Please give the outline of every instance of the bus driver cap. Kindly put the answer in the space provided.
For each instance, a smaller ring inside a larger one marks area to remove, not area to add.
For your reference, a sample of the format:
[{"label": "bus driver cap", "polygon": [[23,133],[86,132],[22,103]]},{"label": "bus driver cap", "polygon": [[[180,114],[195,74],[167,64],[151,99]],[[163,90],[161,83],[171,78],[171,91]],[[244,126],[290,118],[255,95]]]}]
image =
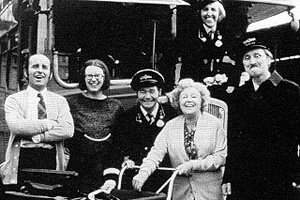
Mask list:
[{"label": "bus driver cap", "polygon": [[242,42],[242,53],[243,55],[248,52],[255,49],[265,49],[270,51],[268,47],[261,41],[256,37],[254,36],[248,36],[250,37],[246,37]]},{"label": "bus driver cap", "polygon": [[144,69],[137,72],[133,75],[132,80],[130,84],[133,90],[137,91],[144,87],[149,87],[156,86],[159,88],[161,88],[165,81],[163,76],[157,71],[152,69]]}]

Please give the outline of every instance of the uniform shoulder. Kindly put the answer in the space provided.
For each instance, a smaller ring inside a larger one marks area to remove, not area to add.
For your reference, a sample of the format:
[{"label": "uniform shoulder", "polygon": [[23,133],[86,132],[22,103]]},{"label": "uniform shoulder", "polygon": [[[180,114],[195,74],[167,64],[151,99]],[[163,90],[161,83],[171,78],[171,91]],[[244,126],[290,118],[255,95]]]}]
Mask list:
[{"label": "uniform shoulder", "polygon": [[288,79],[283,79],[283,82],[291,86],[291,87],[300,88],[299,86],[300,85],[295,82]]}]

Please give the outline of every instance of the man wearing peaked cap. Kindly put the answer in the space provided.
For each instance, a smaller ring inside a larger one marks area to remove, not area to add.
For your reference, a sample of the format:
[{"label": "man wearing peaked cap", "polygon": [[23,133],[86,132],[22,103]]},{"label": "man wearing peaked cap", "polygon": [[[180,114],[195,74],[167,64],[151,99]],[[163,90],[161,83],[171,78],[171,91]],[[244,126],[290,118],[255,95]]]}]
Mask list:
[{"label": "man wearing peaked cap", "polygon": [[232,130],[228,135],[228,156],[226,162],[226,168],[223,181],[223,192],[228,195],[228,200],[279,200],[286,199],[293,200],[300,199],[300,192],[296,188],[300,186],[300,163],[297,154],[297,147],[300,143],[300,90],[299,85],[286,79],[282,78],[276,70],[270,70],[273,58],[272,54],[264,43],[255,36],[249,36],[242,41],[242,61],[245,72],[249,74],[250,79],[243,85],[234,91],[231,106],[229,107],[231,120],[229,130]]},{"label": "man wearing peaked cap", "polygon": [[[158,98],[161,94],[161,88],[164,83],[164,77],[157,71],[150,69],[145,69],[137,72],[132,78],[131,87],[137,92],[137,104],[123,113],[116,121],[118,122],[115,127],[115,133],[118,137],[121,157],[127,159],[123,164],[124,165],[132,166],[134,162],[139,165],[142,163],[142,159],[147,155],[151,148],[157,135],[162,129],[167,121],[175,117],[177,113],[175,111],[169,104],[161,104],[158,102]],[[151,182],[155,183],[152,188],[148,185],[145,190],[151,191],[155,191],[166,179],[154,176]],[[161,165],[168,166],[167,161],[166,161]],[[131,185],[131,179],[129,184]]]},{"label": "man wearing peaked cap", "polygon": [[271,53],[269,49],[263,41],[257,36],[253,35],[254,36],[249,35],[249,36],[245,38],[242,40],[241,49],[242,50],[241,52],[243,55],[251,50],[256,49],[263,49],[267,50]]}]

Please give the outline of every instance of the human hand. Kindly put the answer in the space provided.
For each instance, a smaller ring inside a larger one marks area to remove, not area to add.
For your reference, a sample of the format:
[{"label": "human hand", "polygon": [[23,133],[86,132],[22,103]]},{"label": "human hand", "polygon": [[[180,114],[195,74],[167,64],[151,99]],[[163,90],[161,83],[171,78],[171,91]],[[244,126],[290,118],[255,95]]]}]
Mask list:
[{"label": "human hand", "polygon": [[135,162],[129,159],[129,156],[125,156],[127,157],[124,157],[124,162],[122,164],[122,168],[126,166],[127,168],[132,169],[134,167],[135,163]]},{"label": "human hand", "polygon": [[193,166],[192,162],[188,161],[189,162],[185,162],[180,165],[176,168],[178,170],[178,174],[181,175],[188,175],[192,172],[193,168]]},{"label": "human hand", "polygon": [[41,135],[43,134],[39,134],[32,136],[32,141],[36,144],[41,142],[42,139]]},{"label": "human hand", "polygon": [[166,96],[161,96],[159,97],[158,98],[158,102],[164,104],[164,103],[168,103],[169,102],[169,98]]},{"label": "human hand", "polygon": [[145,182],[148,178],[149,176],[147,172],[141,171],[137,174],[137,175],[133,177],[132,184],[134,189],[140,191],[141,191],[141,189],[143,186]]},{"label": "human hand", "polygon": [[52,130],[56,125],[57,127],[58,122],[55,120],[53,120],[47,119],[47,126],[48,130],[46,131]]},{"label": "human hand", "polygon": [[231,195],[231,183],[224,183],[222,186],[222,192],[224,196]]},{"label": "human hand", "polygon": [[213,84],[215,80],[215,78],[213,77],[207,77],[203,79],[203,82],[208,86],[214,85]]},{"label": "human hand", "polygon": [[116,186],[116,181],[112,180],[106,180],[105,182],[101,187],[101,189],[106,191],[106,193],[110,193]]}]

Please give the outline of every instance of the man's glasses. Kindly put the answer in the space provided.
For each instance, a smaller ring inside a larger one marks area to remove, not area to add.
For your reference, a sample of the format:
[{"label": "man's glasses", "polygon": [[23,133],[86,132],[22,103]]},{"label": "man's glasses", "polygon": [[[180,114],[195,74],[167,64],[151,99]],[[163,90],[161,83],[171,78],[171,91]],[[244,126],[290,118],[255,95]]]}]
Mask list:
[{"label": "man's glasses", "polygon": [[85,74],[85,77],[90,80],[94,77],[97,79],[103,78],[105,76],[102,74]]}]

